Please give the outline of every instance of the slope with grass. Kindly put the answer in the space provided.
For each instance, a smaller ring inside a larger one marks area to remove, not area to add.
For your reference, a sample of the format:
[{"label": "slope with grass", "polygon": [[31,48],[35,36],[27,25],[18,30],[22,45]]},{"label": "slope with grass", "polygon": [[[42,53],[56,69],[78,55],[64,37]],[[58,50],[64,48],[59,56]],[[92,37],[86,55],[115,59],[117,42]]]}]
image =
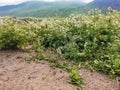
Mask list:
[{"label": "slope with grass", "polygon": [[66,16],[70,15],[70,14],[78,11],[78,9],[77,8],[86,4],[82,2],[76,2],[78,1],[72,2],[66,2],[68,1],[64,2],[48,2],[34,1],[30,1],[28,2],[27,2],[17,5],[1,6],[0,9],[1,13],[0,11],[0,16],[8,16],[6,15],[14,16],[23,17],[21,16],[33,17],[31,16],[38,17],[47,17],[62,16]]},{"label": "slope with grass", "polygon": [[94,0],[94,1],[89,3],[82,8],[81,11],[83,9],[84,10],[83,13],[85,11],[86,12],[90,10],[90,9],[94,9],[97,8],[105,12],[107,11],[109,7],[110,7],[115,10],[120,10],[120,0]]},{"label": "slope with grass", "polygon": [[117,10],[120,10],[120,1],[118,0],[95,0],[89,4],[90,7],[95,8],[104,9],[110,7]]},{"label": "slope with grass", "polygon": [[110,7],[113,9],[118,10],[120,10],[120,0],[95,0],[87,4],[79,1],[71,1],[67,2],[69,1],[59,2],[49,2],[33,1],[25,2],[21,4],[16,5],[12,5],[0,6],[0,16],[6,16],[23,17],[65,17],[71,15],[69,14],[78,13],[86,13],[92,9],[98,8],[102,10],[104,12],[106,12],[107,8]]}]

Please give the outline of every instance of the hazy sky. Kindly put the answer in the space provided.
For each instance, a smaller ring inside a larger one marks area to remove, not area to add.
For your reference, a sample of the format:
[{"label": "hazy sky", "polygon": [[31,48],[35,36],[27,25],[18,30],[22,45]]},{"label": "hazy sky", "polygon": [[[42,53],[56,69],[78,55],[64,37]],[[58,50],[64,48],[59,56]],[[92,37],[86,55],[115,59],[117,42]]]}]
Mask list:
[{"label": "hazy sky", "polygon": [[[32,1],[30,0],[0,0],[0,6],[13,4],[16,4],[28,1]],[[38,0],[41,1],[51,2],[56,1],[76,1],[74,0]],[[94,0],[76,0],[78,1],[82,1],[87,3],[92,1]],[[31,0],[34,1],[36,0]]]}]

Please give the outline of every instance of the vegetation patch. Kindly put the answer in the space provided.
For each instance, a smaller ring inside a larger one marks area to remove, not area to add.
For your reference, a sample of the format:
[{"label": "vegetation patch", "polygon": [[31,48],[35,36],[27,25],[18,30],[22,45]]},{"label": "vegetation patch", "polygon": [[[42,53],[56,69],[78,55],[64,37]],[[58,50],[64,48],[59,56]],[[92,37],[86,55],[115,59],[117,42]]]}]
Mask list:
[{"label": "vegetation patch", "polygon": [[[120,76],[120,61],[119,63],[120,57],[120,22],[119,18],[120,16],[120,12],[116,11],[109,12],[105,14],[101,14],[100,12],[101,11],[96,9],[96,10],[91,11],[90,14],[86,15],[72,15],[66,18],[46,18],[42,19],[36,18],[31,18],[30,20],[26,20],[15,18],[5,17],[1,19],[0,38],[0,49],[11,49],[18,48],[23,49],[23,47],[27,47],[31,46],[34,51],[38,53],[35,58],[38,59],[38,57],[41,61],[42,59],[49,60],[52,62],[56,62],[55,63],[59,61],[59,56],[64,61],[66,60],[72,62],[76,62],[80,64],[81,63],[87,64],[88,67],[112,76]],[[41,50],[46,50],[49,49],[58,55],[56,56],[55,60],[53,56],[53,58],[47,57],[43,54],[42,56],[41,54]],[[58,64],[58,62],[56,66],[63,67],[68,65]]]}]

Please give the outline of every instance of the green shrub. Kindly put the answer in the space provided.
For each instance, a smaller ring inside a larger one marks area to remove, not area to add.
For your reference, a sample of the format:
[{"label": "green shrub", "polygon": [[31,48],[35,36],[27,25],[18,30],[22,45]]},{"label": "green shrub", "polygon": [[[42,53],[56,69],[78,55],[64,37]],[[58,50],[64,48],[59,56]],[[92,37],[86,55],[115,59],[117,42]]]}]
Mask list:
[{"label": "green shrub", "polygon": [[16,49],[21,48],[28,45],[29,41],[29,34],[27,30],[23,27],[22,26],[20,27],[16,26],[11,20],[11,23],[8,23],[8,22],[1,26],[0,31],[0,49]]},{"label": "green shrub", "polygon": [[19,20],[11,18],[5,18],[1,24],[0,25],[0,49],[11,49],[22,48],[23,46],[32,45],[36,48],[33,48],[39,50],[42,48],[51,48],[51,50],[55,51],[59,50],[61,55],[65,58],[69,60],[74,60],[79,62],[83,61],[85,62],[87,61],[92,63],[90,67],[94,67],[97,70],[101,71],[107,74],[119,75],[120,66],[119,65],[120,61],[119,63],[120,57],[119,59],[120,51],[120,22],[119,18],[120,16],[120,12],[115,11],[110,13],[102,14],[98,12],[98,9],[95,13],[88,15],[75,15],[65,18],[49,18],[41,20],[40,18],[40,22],[36,19],[30,19],[27,23],[23,21],[22,22],[18,22]]},{"label": "green shrub", "polygon": [[46,47],[50,47],[56,49],[59,47],[64,46],[66,43],[67,45],[67,41],[68,43],[66,36],[65,38],[64,34],[59,34],[62,32],[56,32],[58,33],[52,32],[54,33],[49,33],[48,35],[44,37],[43,45]]},{"label": "green shrub", "polygon": [[11,30],[7,30],[1,29],[3,30],[0,34],[0,49],[15,49],[22,48],[22,46],[24,46],[28,45],[27,36],[25,33],[26,33],[26,31],[22,31],[21,29],[21,31]]},{"label": "green shrub", "polygon": [[71,74],[70,72],[70,76],[69,83],[70,83],[80,86],[83,84],[82,80],[83,80],[75,70],[72,70]]},{"label": "green shrub", "polygon": [[79,59],[79,54],[78,56],[79,50],[77,44],[73,42],[66,44],[63,49],[62,51],[64,55],[64,56],[66,59],[75,60]]}]

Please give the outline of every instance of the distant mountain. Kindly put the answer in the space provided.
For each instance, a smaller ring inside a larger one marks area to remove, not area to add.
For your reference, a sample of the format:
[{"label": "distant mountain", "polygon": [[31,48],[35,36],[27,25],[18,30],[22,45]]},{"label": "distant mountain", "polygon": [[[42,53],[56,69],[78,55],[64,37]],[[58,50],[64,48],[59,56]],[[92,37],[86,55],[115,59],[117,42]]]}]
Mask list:
[{"label": "distant mountain", "polygon": [[30,17],[47,17],[62,16],[67,16],[71,14],[79,11],[78,7],[84,6],[85,4],[86,3],[76,1],[66,2],[68,1],[64,2],[66,1],[60,2],[49,2],[33,1],[28,1],[30,2],[25,2],[21,4],[15,5],[0,6],[0,16],[9,16],[7,15],[12,16],[25,17],[29,16]]},{"label": "distant mountain", "polygon": [[94,0],[94,1],[86,5],[84,9],[85,9],[89,10],[94,8],[98,8],[102,10],[106,10],[108,7],[112,7],[111,8],[116,10],[120,10],[120,0]]},{"label": "distant mountain", "polygon": [[7,16],[24,17],[53,17],[57,16],[64,17],[68,16],[73,13],[85,13],[90,10],[96,8],[97,8],[101,9],[104,13],[108,7],[110,7],[116,10],[120,10],[120,0],[95,0],[87,4],[79,1],[80,0],[73,0],[68,2],[69,1],[53,2],[48,2],[36,1],[32,1],[26,2],[16,5],[12,5],[0,6],[0,16]]}]

